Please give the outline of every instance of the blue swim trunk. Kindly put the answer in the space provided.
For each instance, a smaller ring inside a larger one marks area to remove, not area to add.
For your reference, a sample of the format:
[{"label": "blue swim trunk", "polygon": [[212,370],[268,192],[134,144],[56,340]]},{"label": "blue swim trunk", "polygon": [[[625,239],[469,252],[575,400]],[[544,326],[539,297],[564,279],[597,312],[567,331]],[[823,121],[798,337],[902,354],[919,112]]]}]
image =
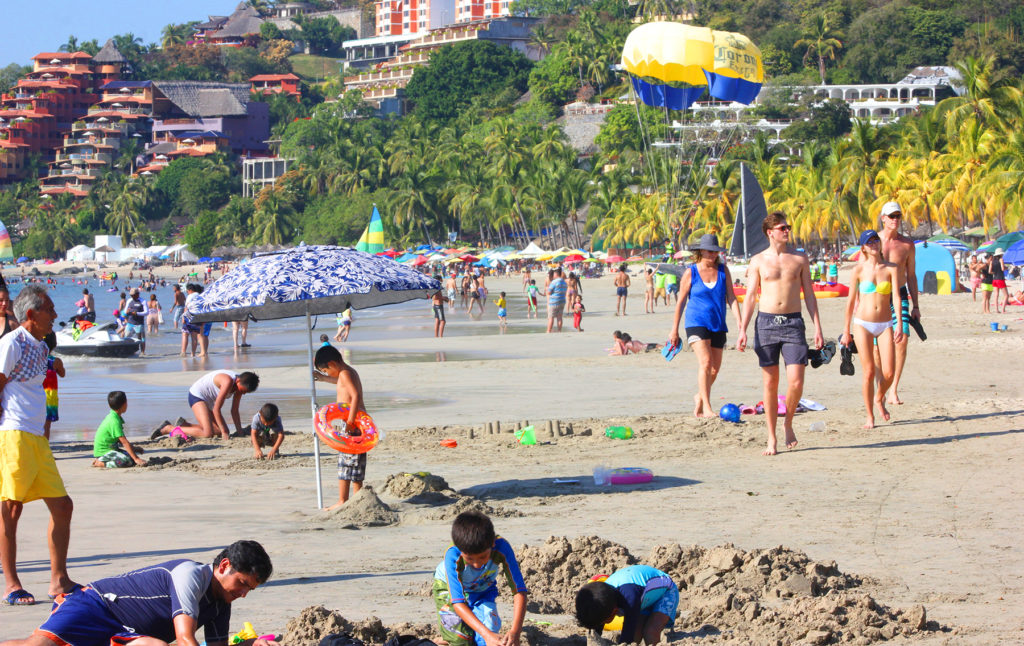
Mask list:
[{"label": "blue swim trunk", "polygon": [[507,314],[507,312],[506,308],[499,308],[497,313],[498,317],[504,318]]},{"label": "blue swim trunk", "polygon": [[87,587],[68,595],[60,595],[54,602],[54,607],[49,617],[35,632],[55,644],[81,646],[114,646],[128,643],[142,637],[120,623],[109,610],[105,602],[94,589]]},{"label": "blue swim trunk", "polygon": [[669,619],[665,627],[673,627],[678,610],[679,598],[679,592],[677,587],[674,583],[671,587],[667,589],[661,598],[657,600],[652,607],[642,612],[645,615],[649,615],[655,612],[665,614]]}]

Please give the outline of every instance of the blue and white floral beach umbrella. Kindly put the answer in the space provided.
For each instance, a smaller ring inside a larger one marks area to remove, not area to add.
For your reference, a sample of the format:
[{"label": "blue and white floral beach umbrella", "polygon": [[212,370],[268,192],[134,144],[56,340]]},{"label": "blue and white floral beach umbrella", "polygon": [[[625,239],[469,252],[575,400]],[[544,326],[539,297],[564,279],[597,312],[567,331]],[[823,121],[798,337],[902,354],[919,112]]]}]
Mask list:
[{"label": "blue and white floral beach umbrella", "polygon": [[[317,406],[313,367],[312,316],[342,312],[349,307],[361,309],[429,297],[442,288],[440,283],[410,267],[399,264],[387,257],[381,257],[349,248],[330,246],[301,246],[291,249],[258,255],[233,269],[200,294],[189,308],[191,320],[197,323],[226,321],[263,320],[306,316],[312,413],[315,420]],[[313,432],[317,507],[322,508],[323,498],[318,436]]]},{"label": "blue and white floral beach umbrella", "polygon": [[343,247],[327,246],[301,246],[293,249],[257,255],[219,279],[197,297],[191,310],[192,320],[198,323],[220,321],[263,320],[341,312],[348,308],[360,309],[429,297],[441,288],[440,283],[410,267],[399,264],[389,259]]}]

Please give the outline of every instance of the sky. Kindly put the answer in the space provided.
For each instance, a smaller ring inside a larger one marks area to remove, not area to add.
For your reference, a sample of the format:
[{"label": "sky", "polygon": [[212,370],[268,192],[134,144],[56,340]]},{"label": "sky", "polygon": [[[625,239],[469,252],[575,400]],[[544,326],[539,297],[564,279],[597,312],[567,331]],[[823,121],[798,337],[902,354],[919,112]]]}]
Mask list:
[{"label": "sky", "polygon": [[230,15],[241,0],[51,0],[37,4],[29,0],[0,0],[4,8],[4,34],[0,41],[0,67],[13,63],[30,65],[32,56],[45,51],[55,51],[73,34],[80,42],[96,38],[101,46],[111,36],[130,32],[141,38],[144,44],[160,43],[162,27],[170,23],[182,23],[194,20],[205,21],[208,15]]}]

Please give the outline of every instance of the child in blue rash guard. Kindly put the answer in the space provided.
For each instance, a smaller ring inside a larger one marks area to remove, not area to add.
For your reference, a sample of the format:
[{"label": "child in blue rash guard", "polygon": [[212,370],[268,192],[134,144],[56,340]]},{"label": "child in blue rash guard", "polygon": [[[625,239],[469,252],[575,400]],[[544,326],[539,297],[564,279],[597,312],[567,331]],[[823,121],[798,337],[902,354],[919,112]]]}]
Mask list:
[{"label": "child in blue rash guard", "polygon": [[[527,590],[512,548],[506,540],[496,535],[491,520],[481,512],[471,511],[459,514],[453,523],[452,532],[453,546],[449,547],[435,572],[432,592],[437,610],[441,635],[451,646],[519,646],[526,607]],[[494,603],[498,595],[497,580],[502,575],[514,595],[512,627],[505,635],[500,635],[501,621]]]},{"label": "child in blue rash guard", "polygon": [[618,643],[640,643],[641,639],[648,644],[658,644],[661,640],[661,634],[664,629],[673,625],[678,608],[679,594],[677,586],[667,574],[650,566],[642,565],[632,565],[619,570],[603,581],[591,581],[580,589],[576,597],[576,616],[580,626],[599,631],[618,614],[623,614],[623,623]]}]

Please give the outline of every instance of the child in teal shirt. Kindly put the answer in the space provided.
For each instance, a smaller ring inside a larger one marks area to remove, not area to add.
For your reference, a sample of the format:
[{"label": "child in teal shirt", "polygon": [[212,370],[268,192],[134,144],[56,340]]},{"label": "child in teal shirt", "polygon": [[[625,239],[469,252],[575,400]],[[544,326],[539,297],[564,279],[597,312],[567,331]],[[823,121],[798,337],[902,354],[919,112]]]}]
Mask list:
[{"label": "child in teal shirt", "polygon": [[632,565],[618,570],[603,580],[592,580],[579,590],[576,597],[576,616],[579,624],[588,629],[600,631],[618,615],[624,616],[618,643],[639,643],[643,641],[651,645],[661,643],[661,634],[664,629],[673,625],[678,609],[679,596],[678,587],[667,574],[653,567],[644,565]]}]

